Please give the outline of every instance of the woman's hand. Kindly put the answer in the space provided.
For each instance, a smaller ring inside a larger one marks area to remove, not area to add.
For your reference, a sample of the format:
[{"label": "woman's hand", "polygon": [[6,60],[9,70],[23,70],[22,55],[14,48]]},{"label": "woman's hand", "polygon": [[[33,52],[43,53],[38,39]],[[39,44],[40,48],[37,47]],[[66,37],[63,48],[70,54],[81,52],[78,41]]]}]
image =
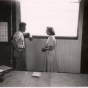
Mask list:
[{"label": "woman's hand", "polygon": [[54,47],[52,46],[47,46],[44,48],[42,48],[42,52],[44,52],[48,50],[51,50],[52,51]]},{"label": "woman's hand", "polygon": [[49,48],[47,45],[46,47],[42,48],[42,52],[44,52],[50,49]]},{"label": "woman's hand", "polygon": [[42,48],[42,52],[45,52],[47,50],[44,48]]},{"label": "woman's hand", "polygon": [[54,47],[53,46],[49,46],[49,50],[53,50]]}]

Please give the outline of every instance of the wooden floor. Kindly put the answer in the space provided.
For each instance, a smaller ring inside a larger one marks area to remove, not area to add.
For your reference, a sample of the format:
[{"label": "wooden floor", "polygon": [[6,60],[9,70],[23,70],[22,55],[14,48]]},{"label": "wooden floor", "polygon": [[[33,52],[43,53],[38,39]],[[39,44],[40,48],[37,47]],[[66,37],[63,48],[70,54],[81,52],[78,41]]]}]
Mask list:
[{"label": "wooden floor", "polygon": [[78,74],[64,73],[55,73],[43,72],[42,71],[41,76],[40,78],[36,78],[31,76],[33,72],[19,71],[12,71],[8,73],[4,76],[6,77],[4,81],[0,83],[0,87],[88,87],[88,74]]}]

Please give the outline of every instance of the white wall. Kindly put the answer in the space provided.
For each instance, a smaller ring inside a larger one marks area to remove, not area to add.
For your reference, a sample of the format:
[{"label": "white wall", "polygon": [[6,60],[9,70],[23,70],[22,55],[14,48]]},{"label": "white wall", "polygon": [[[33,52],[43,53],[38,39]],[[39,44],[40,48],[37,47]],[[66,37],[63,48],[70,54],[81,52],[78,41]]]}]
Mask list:
[{"label": "white wall", "polygon": [[[56,53],[58,65],[58,72],[69,72],[76,73],[80,73],[81,57],[81,47],[82,37],[82,33],[83,17],[83,0],[80,5],[80,9],[79,22],[79,26],[78,30],[79,28],[78,35],[78,40],[64,39],[57,39]],[[41,39],[43,38],[37,39],[39,38],[34,38],[34,40],[32,41],[27,40],[29,39],[25,39],[26,45],[26,56],[27,70],[32,71],[42,71],[43,69],[44,58],[44,54],[45,53],[41,52],[41,50],[44,45],[46,41],[46,39]]]}]

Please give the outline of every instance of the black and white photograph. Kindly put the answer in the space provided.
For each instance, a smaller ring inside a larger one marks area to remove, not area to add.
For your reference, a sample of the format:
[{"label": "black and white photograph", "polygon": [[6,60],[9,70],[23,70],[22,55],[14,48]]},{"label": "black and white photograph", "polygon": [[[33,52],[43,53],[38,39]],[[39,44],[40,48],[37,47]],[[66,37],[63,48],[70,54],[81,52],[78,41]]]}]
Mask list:
[{"label": "black and white photograph", "polygon": [[88,0],[0,0],[0,87],[88,87]]}]

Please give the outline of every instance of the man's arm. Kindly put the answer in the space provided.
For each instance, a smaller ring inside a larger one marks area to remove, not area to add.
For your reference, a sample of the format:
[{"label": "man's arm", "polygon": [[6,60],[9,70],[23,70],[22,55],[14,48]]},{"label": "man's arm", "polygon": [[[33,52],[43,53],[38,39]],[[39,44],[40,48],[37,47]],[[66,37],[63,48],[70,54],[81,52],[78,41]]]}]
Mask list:
[{"label": "man's arm", "polygon": [[14,37],[13,40],[13,44],[15,49],[18,50],[19,49],[17,44],[16,37]]},{"label": "man's arm", "polygon": [[23,33],[24,37],[25,38],[29,38],[30,37],[30,33]]},{"label": "man's arm", "polygon": [[24,33],[23,32],[24,38],[28,38],[30,41],[34,38],[31,36],[30,37],[30,33]]},{"label": "man's arm", "polygon": [[13,44],[15,49],[19,52],[23,52],[23,50],[21,49],[19,49],[17,42],[17,40],[15,36],[13,39]]}]

